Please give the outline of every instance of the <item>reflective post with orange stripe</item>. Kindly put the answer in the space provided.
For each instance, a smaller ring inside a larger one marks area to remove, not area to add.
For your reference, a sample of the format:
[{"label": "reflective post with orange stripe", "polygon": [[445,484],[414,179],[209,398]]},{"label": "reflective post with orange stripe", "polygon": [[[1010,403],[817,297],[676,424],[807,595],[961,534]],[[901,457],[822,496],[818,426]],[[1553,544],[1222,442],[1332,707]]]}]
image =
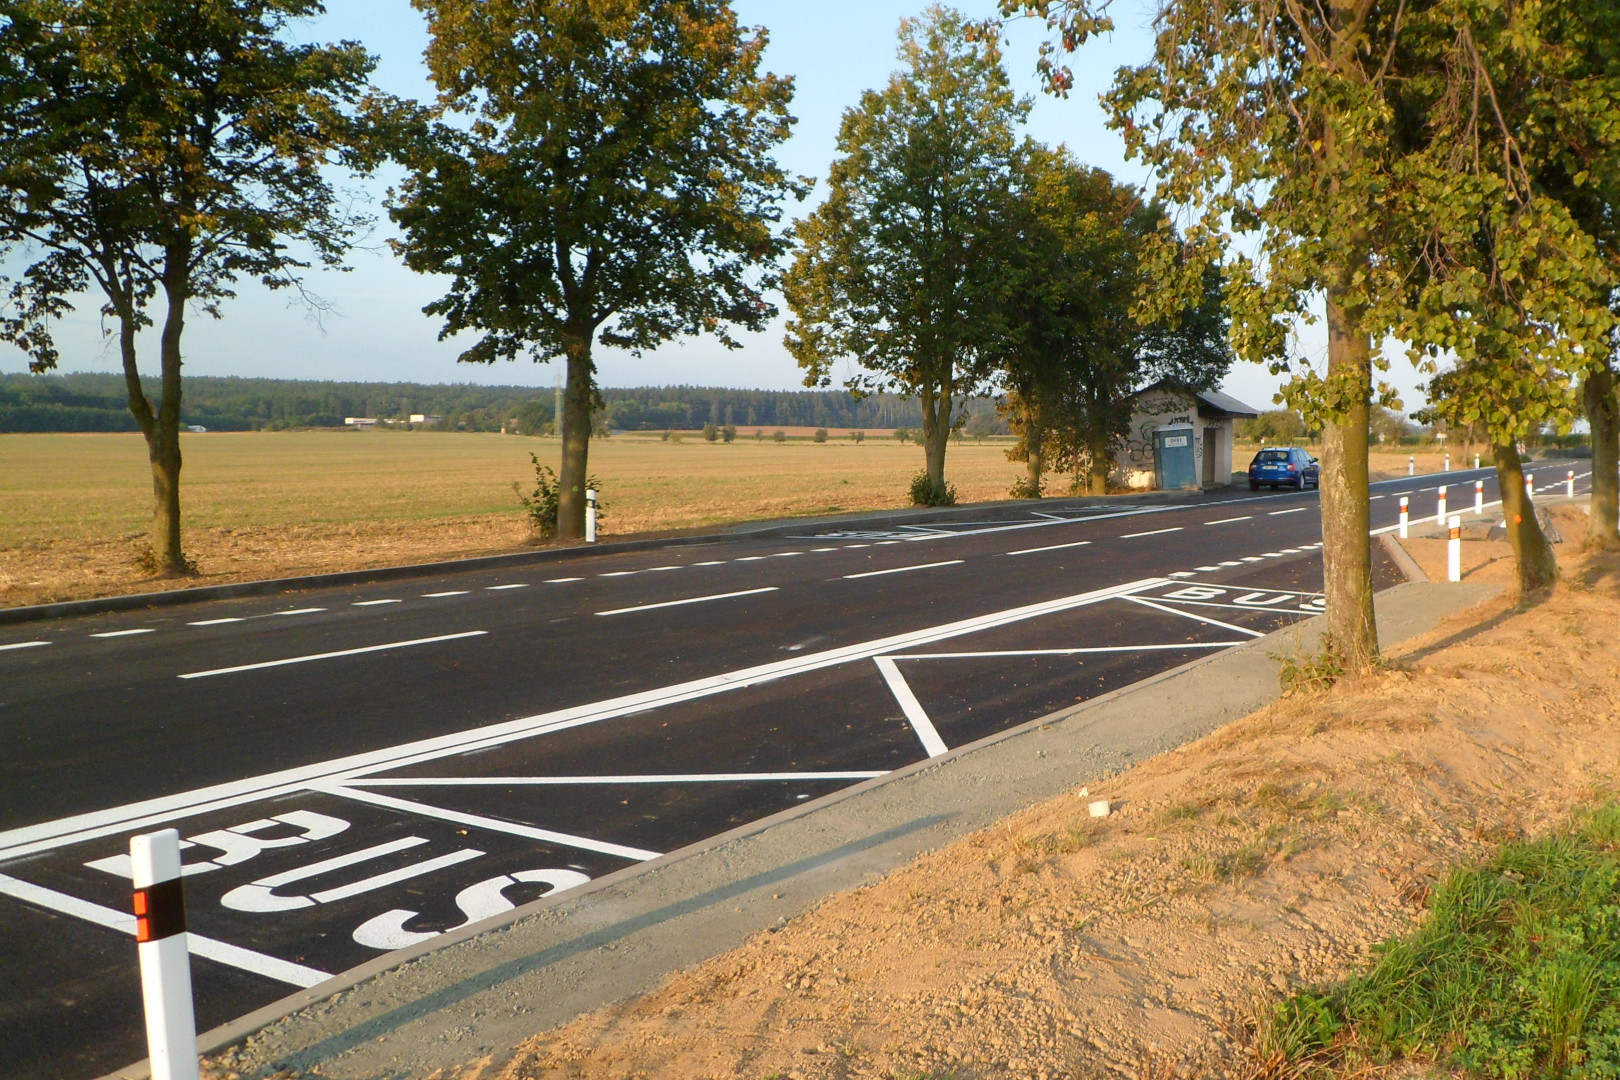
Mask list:
[{"label": "reflective post with orange stripe", "polygon": [[1407,496],[1401,496],[1399,503],[1399,536],[1403,539],[1408,538],[1409,530],[1409,500]]},{"label": "reflective post with orange stripe", "polygon": [[189,953],[186,934],[178,831],[171,829],[132,837],[130,844],[134,887],[133,902],[152,1080],[197,1080],[199,1072]]},{"label": "reflective post with orange stripe", "polygon": [[1436,525],[1444,525],[1447,515],[1447,486],[1443,485],[1438,488]]}]

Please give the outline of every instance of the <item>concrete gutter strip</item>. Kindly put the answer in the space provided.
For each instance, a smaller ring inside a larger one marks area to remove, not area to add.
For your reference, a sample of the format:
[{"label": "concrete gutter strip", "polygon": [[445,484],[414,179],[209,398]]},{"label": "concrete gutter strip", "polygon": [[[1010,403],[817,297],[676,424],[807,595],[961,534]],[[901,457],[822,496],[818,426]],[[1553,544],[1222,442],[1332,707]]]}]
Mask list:
[{"label": "concrete gutter strip", "polygon": [[[1184,745],[1278,697],[1276,655],[1312,651],[1324,622],[1317,618],[864,783],[416,947],[386,956],[203,1035],[201,1047],[247,1078],[283,1070],[313,1070],[337,1080],[376,1080],[420,1075],[490,1056],[504,1061],[523,1040],[608,1003],[650,991],[671,973],[704,961],[811,909],[826,896],[867,883],[916,857],[1037,802],[1110,776],[1141,759]],[[1493,585],[1408,583],[1382,593],[1376,600],[1380,638],[1387,646],[1430,631],[1443,619],[1497,593]],[[122,1079],[148,1076],[141,1062],[111,1075]]]},{"label": "concrete gutter strip", "polygon": [[1381,545],[1392,561],[1409,582],[1429,582],[1429,576],[1391,533],[1384,533],[1379,538]]}]

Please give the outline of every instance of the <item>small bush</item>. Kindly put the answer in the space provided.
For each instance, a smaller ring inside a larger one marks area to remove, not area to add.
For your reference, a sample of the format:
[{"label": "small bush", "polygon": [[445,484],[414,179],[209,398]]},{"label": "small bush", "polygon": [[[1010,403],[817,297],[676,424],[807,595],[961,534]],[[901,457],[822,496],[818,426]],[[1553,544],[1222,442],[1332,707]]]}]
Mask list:
[{"label": "small bush", "polygon": [[[519,482],[513,481],[512,486],[529,519],[531,531],[539,540],[551,540],[557,536],[560,498],[560,483],[556,473],[549,467],[539,462],[537,456],[531,452],[530,457],[535,470],[535,489],[528,495],[523,495]],[[602,488],[600,480],[593,477],[587,480],[586,487],[598,491],[597,520],[599,531],[606,514],[606,504],[599,499]]]},{"label": "small bush", "polygon": [[956,491],[951,483],[934,484],[925,471],[914,475],[910,485],[910,497],[914,505],[935,507],[954,506],[957,500]]},{"label": "small bush", "polygon": [[721,431],[722,441],[728,444],[734,441],[737,434],[737,430],[735,426],[727,424]]},{"label": "small bush", "polygon": [[787,442],[787,436],[783,430],[778,430],[773,433],[772,438],[773,442],[780,444]]},{"label": "small bush", "polygon": [[1280,663],[1279,684],[1284,696],[1323,691],[1335,685],[1344,674],[1343,656],[1329,636],[1322,637],[1322,651],[1314,654],[1295,655],[1267,654],[1270,658]]},{"label": "small bush", "polygon": [[1017,478],[1009,491],[1010,497],[1018,499],[1039,499],[1043,497],[1039,485],[1031,483],[1027,475]]},{"label": "small bush", "polygon": [[906,428],[899,428],[894,433],[894,437],[903,444],[909,441],[912,437],[912,432]]},{"label": "small bush", "polygon": [[823,428],[815,431],[812,438],[815,443],[824,443],[828,441],[828,430]]},{"label": "small bush", "polygon": [[860,430],[854,430],[849,433],[852,441],[858,444],[864,441],[865,436],[865,432]]},{"label": "small bush", "polygon": [[705,441],[712,443],[718,441],[720,434],[720,430],[718,426],[712,423],[706,423],[702,429],[702,436]]}]

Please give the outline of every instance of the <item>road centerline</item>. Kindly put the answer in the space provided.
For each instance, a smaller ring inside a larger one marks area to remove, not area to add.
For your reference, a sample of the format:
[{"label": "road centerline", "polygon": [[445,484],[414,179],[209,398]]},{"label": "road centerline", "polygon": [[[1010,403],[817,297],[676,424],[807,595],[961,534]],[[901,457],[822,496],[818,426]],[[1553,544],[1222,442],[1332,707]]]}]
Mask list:
[{"label": "road centerline", "polygon": [[51,641],[39,640],[34,640],[0,645],[0,651],[14,650],[46,646],[51,644]]},{"label": "road centerline", "polygon": [[963,558],[945,561],[863,572],[842,576],[847,580],[865,578],[959,564],[963,562]]},{"label": "road centerline", "polygon": [[1306,506],[1273,511],[1269,512],[1268,516],[1275,516],[1303,512],[1310,508]]},{"label": "road centerline", "polygon": [[1157,535],[1179,531],[1183,531],[1183,527],[1172,527],[1168,528],[1128,534],[1123,534],[1118,538],[1123,539],[1143,537]]},{"label": "road centerline", "polygon": [[1074,542],[1010,551],[1004,554],[1011,556],[1042,552],[1090,545],[1093,541],[1083,540]]},{"label": "road centerline", "polygon": [[277,667],[401,648],[485,635],[488,631],[476,630],[464,632],[381,644],[255,663],[181,674],[176,677],[182,679],[193,679]]},{"label": "road centerline", "polygon": [[1218,525],[1252,520],[1252,515],[1244,515],[1242,516],[1234,517],[1203,522],[1207,526]]},{"label": "road centerline", "polygon": [[609,616],[685,605],[778,591],[778,587],[771,586],[752,589],[682,599],[599,611],[594,614],[600,616]]}]

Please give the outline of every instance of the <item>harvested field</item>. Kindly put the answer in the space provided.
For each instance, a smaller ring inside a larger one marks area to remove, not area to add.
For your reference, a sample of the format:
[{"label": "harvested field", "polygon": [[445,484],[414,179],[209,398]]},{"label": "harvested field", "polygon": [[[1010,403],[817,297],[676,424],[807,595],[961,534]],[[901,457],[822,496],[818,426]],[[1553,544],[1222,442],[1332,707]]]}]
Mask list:
[{"label": "harvested field", "polygon": [[[1423,920],[1430,888],[1449,867],[1483,858],[1505,840],[1547,829],[1578,805],[1614,796],[1620,752],[1620,640],[1597,631],[1620,616],[1620,558],[1584,558],[1563,544],[1564,583],[1549,597],[1522,610],[1505,597],[1460,615],[1400,651],[1384,674],[1277,704],[1085,790],[1052,800],[922,858],[870,886],[829,898],[817,910],[669,980],[655,992],[536,1035],[516,1060],[498,1068],[470,1061],[460,1076],[523,1080],[944,1078],[1058,1078],[1283,1077],[1280,1063],[1258,1061],[1251,1046],[1258,1006],[1300,986],[1336,979],[1366,963],[1371,946]],[[1492,543],[1465,544],[1474,580],[1507,580],[1510,568]],[[1560,507],[1561,527],[1575,537],[1584,523],[1578,508]],[[1356,1075],[1432,1075],[1408,1063]],[[1106,797],[1116,812],[1092,820],[1086,804]]]}]

